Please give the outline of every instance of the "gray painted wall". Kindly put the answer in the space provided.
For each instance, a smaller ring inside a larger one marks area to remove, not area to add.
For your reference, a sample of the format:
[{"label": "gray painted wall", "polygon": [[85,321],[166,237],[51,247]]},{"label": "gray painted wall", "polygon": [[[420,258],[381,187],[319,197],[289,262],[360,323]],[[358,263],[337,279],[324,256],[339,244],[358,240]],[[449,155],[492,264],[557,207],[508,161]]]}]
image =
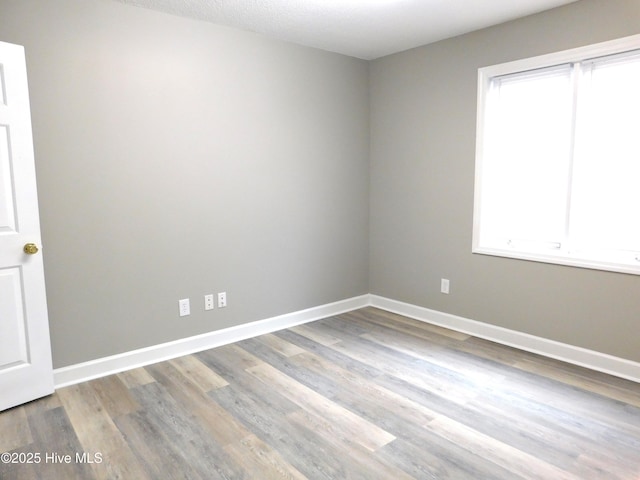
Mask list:
[{"label": "gray painted wall", "polygon": [[[639,361],[640,277],[471,254],[477,67],[615,38],[640,32],[640,4],[635,0],[582,0],[569,6],[368,63],[229,29],[99,0],[0,0],[0,40],[26,45],[54,361],[60,367],[371,292],[388,297]],[[206,313],[202,309],[203,294],[228,291],[229,308]],[[177,299],[191,297],[193,315],[177,317]],[[452,280],[451,295],[438,294],[441,276]]]},{"label": "gray painted wall", "polygon": [[[368,64],[364,61],[272,40],[261,36],[100,0],[0,0],[0,39],[26,46],[54,365],[60,367],[368,293]],[[229,307],[204,313],[203,294],[227,291]],[[179,318],[177,299],[191,297],[192,316]]]},{"label": "gray painted wall", "polygon": [[[640,361],[640,277],[628,275],[471,254],[475,144],[477,68],[640,33],[640,3],[636,0],[582,0],[576,3],[537,15],[384,58],[371,63],[371,184],[370,285],[372,293],[633,360]],[[451,295],[439,294],[442,277],[451,279]]]}]

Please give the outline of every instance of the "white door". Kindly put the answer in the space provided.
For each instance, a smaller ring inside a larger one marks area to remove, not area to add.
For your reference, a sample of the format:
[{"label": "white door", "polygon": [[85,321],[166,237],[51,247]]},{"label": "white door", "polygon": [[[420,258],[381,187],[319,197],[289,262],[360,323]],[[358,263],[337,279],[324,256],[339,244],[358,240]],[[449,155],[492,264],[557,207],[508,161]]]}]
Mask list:
[{"label": "white door", "polygon": [[29,101],[24,50],[21,46],[0,42],[0,411],[52,393],[54,389],[41,245]]}]

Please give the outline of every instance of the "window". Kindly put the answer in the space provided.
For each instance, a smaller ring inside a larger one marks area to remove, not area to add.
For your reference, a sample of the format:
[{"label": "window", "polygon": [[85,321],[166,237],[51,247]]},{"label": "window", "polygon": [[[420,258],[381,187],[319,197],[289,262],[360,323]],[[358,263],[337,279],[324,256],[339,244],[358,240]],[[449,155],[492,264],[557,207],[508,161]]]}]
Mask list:
[{"label": "window", "polygon": [[630,273],[640,274],[640,35],[611,42],[480,69],[478,87],[478,117],[473,252]]}]

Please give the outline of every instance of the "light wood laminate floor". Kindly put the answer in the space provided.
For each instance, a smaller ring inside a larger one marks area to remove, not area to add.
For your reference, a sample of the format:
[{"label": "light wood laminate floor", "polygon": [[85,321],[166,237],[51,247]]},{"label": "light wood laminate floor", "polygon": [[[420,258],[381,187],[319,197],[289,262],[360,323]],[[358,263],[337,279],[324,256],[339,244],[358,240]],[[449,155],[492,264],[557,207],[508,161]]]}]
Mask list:
[{"label": "light wood laminate floor", "polygon": [[0,451],[23,463],[0,463],[1,480],[60,479],[347,479],[459,479],[640,480],[640,385],[371,308],[367,308],[207,351],[57,390],[52,396],[0,413]]}]

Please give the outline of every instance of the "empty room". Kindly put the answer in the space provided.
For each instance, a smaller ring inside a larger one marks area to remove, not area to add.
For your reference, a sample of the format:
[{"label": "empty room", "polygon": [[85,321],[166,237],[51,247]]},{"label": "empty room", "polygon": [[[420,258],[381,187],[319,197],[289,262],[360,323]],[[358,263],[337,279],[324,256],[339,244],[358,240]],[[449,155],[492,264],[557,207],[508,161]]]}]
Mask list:
[{"label": "empty room", "polygon": [[417,479],[640,480],[640,188],[640,0],[0,0],[0,479]]}]

